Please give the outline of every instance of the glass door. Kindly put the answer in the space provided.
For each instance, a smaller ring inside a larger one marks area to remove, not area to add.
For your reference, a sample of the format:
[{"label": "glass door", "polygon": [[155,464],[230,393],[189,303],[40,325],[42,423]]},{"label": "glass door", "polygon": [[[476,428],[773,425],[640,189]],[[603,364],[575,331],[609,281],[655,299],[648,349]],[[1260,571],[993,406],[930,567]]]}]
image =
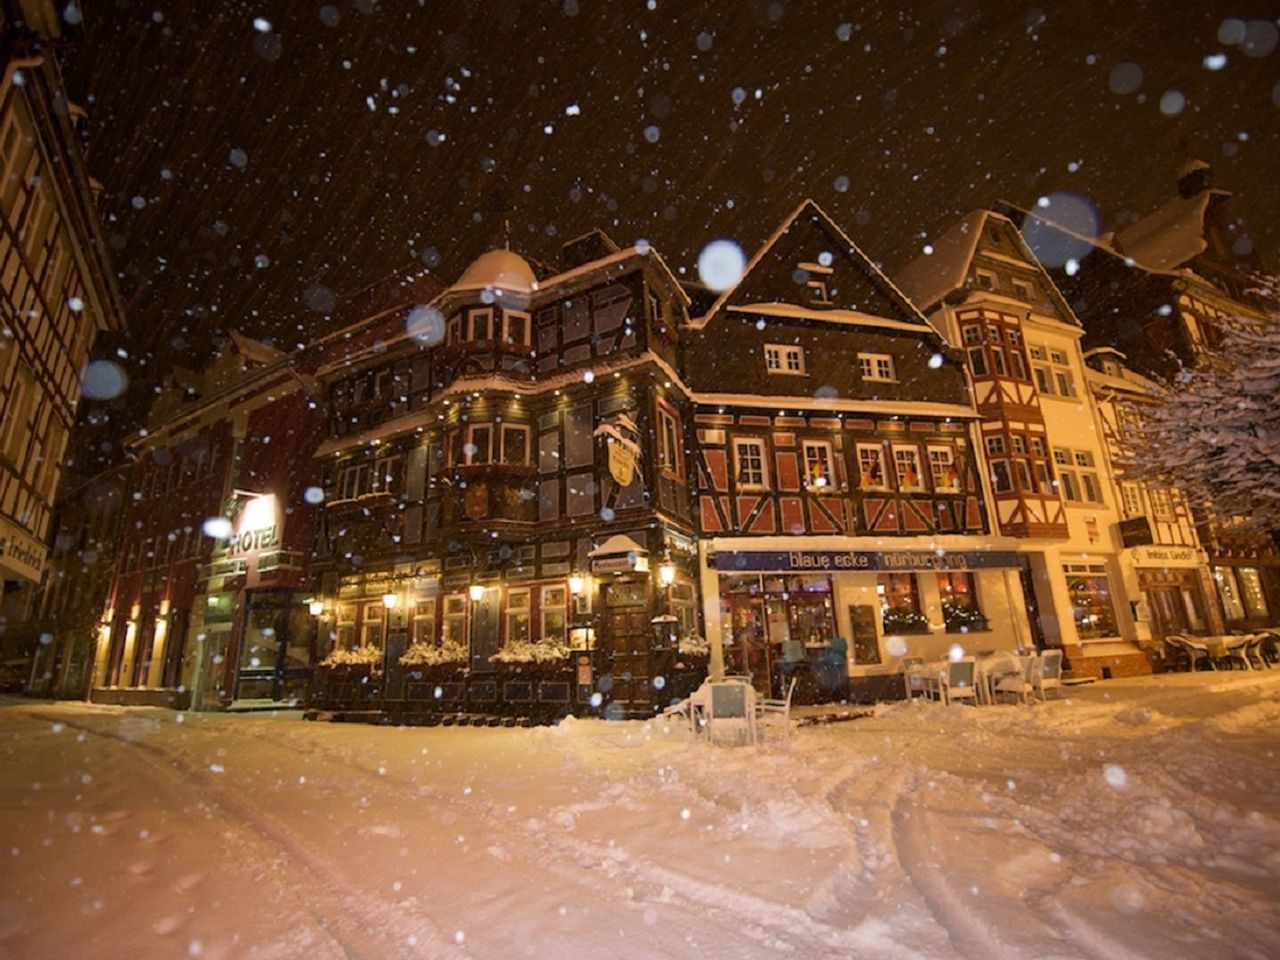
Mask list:
[{"label": "glass door", "polygon": [[249,596],[239,654],[235,700],[301,701],[311,671],[314,624],[302,597],[288,591],[253,591]]}]

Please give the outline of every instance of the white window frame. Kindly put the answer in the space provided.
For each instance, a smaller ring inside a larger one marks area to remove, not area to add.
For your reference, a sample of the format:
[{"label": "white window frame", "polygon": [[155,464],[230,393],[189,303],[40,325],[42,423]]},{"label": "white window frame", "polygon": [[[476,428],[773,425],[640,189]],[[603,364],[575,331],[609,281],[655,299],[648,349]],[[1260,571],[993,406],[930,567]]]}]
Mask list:
[{"label": "white window frame", "polygon": [[764,351],[766,362],[766,371],[771,374],[803,376],[806,372],[804,350],[802,346],[770,343],[764,345]]},{"label": "white window frame", "polygon": [[889,382],[897,382],[895,365],[893,355],[876,353],[865,353],[859,352],[857,356],[861,378],[866,381]]},{"label": "white window frame", "polygon": [[[414,609],[411,626],[411,643],[434,643],[436,639],[435,632],[436,598],[420,598],[414,601]],[[422,635],[425,629],[426,635]]]},{"label": "white window frame", "polygon": [[[859,485],[862,489],[879,490],[889,490],[886,464],[884,454],[884,445],[880,443],[855,443],[855,453],[857,460]],[[875,483],[867,480],[864,465],[873,461],[879,469],[880,477],[880,483]],[[875,455],[870,459],[864,458],[864,453]]]},{"label": "white window frame", "polygon": [[562,618],[564,626],[563,636],[558,639],[566,646],[568,642],[570,623],[570,616],[568,603],[569,591],[566,584],[561,583],[543,585],[540,590],[539,635],[540,642],[547,642],[554,639],[548,636],[548,614],[558,611]]},{"label": "white window frame", "polygon": [[[919,445],[912,443],[891,443],[892,450],[895,482],[899,491],[916,493],[921,492],[927,492],[928,488],[922,468]],[[907,483],[903,474],[902,465],[907,461],[900,459],[899,454],[908,454],[910,461],[914,463],[916,481],[913,485]]]},{"label": "white window frame", "polygon": [[533,639],[532,602],[532,596],[531,589],[527,587],[521,588],[508,588],[505,608],[503,612],[503,631],[504,643],[510,645],[513,641],[513,624],[523,617],[524,625],[524,642],[529,642]]},{"label": "white window frame", "polygon": [[[802,440],[802,460],[804,468],[804,481],[807,489],[822,491],[831,491],[835,489],[834,467],[834,458],[832,445],[829,441],[811,440]],[[824,473],[819,477],[815,478],[810,468],[811,458],[811,451],[817,455],[812,462],[821,461],[824,467]]]},{"label": "white window frame", "polygon": [[[491,422],[468,423],[464,432],[463,455],[463,462],[467,465],[489,465],[494,463],[493,454],[493,445],[495,424]],[[477,430],[487,431],[489,437],[484,450],[485,460],[477,460],[476,456],[480,451],[479,445],[475,443],[474,435]]]},{"label": "white window frame", "polygon": [[[469,310],[467,316],[467,325],[468,341],[486,342],[496,339],[494,325],[495,320],[492,308]],[[476,337],[476,330],[477,320],[483,317],[487,320],[488,335],[484,337]]]},{"label": "white window frame", "polygon": [[1130,481],[1120,481],[1119,486],[1121,497],[1121,505],[1124,516],[1130,518],[1142,516],[1143,512],[1141,489],[1137,483]]},{"label": "white window frame", "polygon": [[[956,463],[955,451],[953,447],[945,445],[927,445],[926,452],[929,464],[930,477],[935,491],[942,493],[955,493],[960,491],[960,478]],[[951,480],[947,479],[947,470],[951,472]]]},{"label": "white window frame", "polygon": [[[769,488],[768,450],[766,441],[762,438],[744,437],[735,437],[733,441],[734,451],[734,471],[735,483],[739,489],[751,489],[756,490]],[[744,469],[743,450],[754,446],[759,462],[759,470],[752,473],[758,473],[760,480],[743,480]]]}]

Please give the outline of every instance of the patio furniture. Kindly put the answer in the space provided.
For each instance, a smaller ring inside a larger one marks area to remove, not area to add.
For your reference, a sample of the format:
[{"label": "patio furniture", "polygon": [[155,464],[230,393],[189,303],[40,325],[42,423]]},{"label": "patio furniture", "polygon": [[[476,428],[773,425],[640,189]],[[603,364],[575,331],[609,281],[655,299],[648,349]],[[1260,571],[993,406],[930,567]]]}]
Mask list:
[{"label": "patio furniture", "polygon": [[942,702],[947,705],[957,700],[971,700],[976,707],[978,703],[978,689],[976,683],[976,664],[973,656],[949,661],[945,669],[938,674],[939,691]]},{"label": "patio furniture", "polygon": [[1255,669],[1270,669],[1270,665],[1263,653],[1263,644],[1266,639],[1265,633],[1258,633],[1251,636],[1243,651],[1247,662]]},{"label": "patio furniture", "polygon": [[1032,682],[1037,694],[1041,700],[1047,700],[1047,690],[1057,690],[1060,697],[1062,688],[1061,679],[1061,669],[1063,654],[1061,650],[1046,650],[1039,656],[1037,666],[1033,671]]},{"label": "patio furniture", "polygon": [[790,726],[790,711],[792,699],[797,684],[797,680],[794,676],[789,683],[785,698],[780,699],[770,698],[758,701],[756,708],[756,720],[757,726],[762,732],[767,729],[772,720],[780,724],[784,740],[789,740]]},{"label": "patio furniture", "polygon": [[756,700],[754,688],[749,684],[736,681],[711,683],[705,714],[705,729],[712,744],[725,731],[740,735],[745,743],[754,743],[756,738]]},{"label": "patio furniture", "polygon": [[1178,634],[1169,634],[1164,637],[1162,642],[1163,648],[1163,660],[1167,666],[1179,670],[1194,671],[1194,657],[1191,650],[1182,643],[1182,636]]},{"label": "patio furniture", "polygon": [[1031,695],[1035,691],[1034,678],[1038,659],[1034,657],[1021,658],[1021,668],[1017,673],[1007,674],[999,679],[996,683],[994,689],[996,693],[1012,694],[1022,703],[1028,703]]},{"label": "patio furniture", "polygon": [[927,695],[924,680],[924,662],[922,657],[904,657],[901,662],[903,669],[905,691],[908,699],[912,699],[918,694]]},{"label": "patio furniture", "polygon": [[1193,665],[1193,671],[1202,662],[1208,663],[1208,669],[1217,670],[1215,654],[1203,640],[1195,639],[1185,634],[1179,634],[1179,638],[1182,645],[1188,652]]},{"label": "patio furniture", "polygon": [[977,683],[982,701],[988,704],[995,703],[996,684],[1006,676],[1023,676],[1023,659],[1011,651],[990,652],[990,654],[977,658]]},{"label": "patio furniture", "polygon": [[1244,635],[1224,639],[1224,654],[1223,661],[1229,669],[1234,669],[1234,664],[1239,663],[1245,670],[1252,670],[1253,668],[1246,655],[1246,648],[1252,640],[1252,635]]}]

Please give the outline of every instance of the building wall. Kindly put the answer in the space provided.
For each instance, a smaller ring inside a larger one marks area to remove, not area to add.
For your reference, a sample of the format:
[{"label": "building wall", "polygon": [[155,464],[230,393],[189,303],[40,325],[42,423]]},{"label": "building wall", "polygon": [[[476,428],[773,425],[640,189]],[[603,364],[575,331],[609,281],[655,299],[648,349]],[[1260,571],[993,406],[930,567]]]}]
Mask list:
[{"label": "building wall", "polygon": [[[93,207],[90,183],[83,167],[72,124],[78,108],[54,107],[55,90],[62,97],[51,37],[40,36],[9,21],[0,25],[0,46],[6,57],[0,82],[0,311],[6,319],[0,335],[0,572],[5,580],[3,616],[9,627],[0,636],[7,648],[21,642],[15,622],[25,616],[45,568],[50,517],[62,470],[63,457],[81,393],[81,375],[97,332],[120,327],[118,294]],[[36,20],[56,29],[57,16]]]}]

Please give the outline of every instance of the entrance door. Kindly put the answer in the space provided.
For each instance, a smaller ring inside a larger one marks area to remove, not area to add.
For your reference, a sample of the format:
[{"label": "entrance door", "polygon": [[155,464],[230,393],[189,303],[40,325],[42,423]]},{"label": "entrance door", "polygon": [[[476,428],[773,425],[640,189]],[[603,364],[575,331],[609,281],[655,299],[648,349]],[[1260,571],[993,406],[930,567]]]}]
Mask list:
[{"label": "entrance door", "polygon": [[603,636],[600,644],[607,653],[612,685],[611,699],[633,715],[649,715],[653,709],[651,638],[647,581],[629,581],[603,584],[601,590]]},{"label": "entrance door", "polygon": [[1039,602],[1035,591],[1034,578],[1029,559],[1025,557],[1020,557],[1019,577],[1023,592],[1025,605],[1034,645],[1036,650],[1043,651],[1047,645],[1040,616]]},{"label": "entrance door", "polygon": [[311,649],[314,630],[313,619],[301,597],[288,591],[262,590],[250,593],[239,652],[235,694],[236,700],[302,700],[311,667]]},{"label": "entrance door", "polygon": [[[766,628],[764,599],[752,596],[731,596],[728,601],[732,644],[726,648],[726,669],[731,674],[751,677],[753,686],[765,697],[771,696],[770,688],[771,676],[770,639]],[[770,600],[775,618],[785,617],[780,600]]]},{"label": "entrance door", "polygon": [[1153,618],[1153,633],[1162,638],[1174,633],[1187,633],[1189,625],[1181,589],[1176,586],[1161,585],[1147,587]]}]

